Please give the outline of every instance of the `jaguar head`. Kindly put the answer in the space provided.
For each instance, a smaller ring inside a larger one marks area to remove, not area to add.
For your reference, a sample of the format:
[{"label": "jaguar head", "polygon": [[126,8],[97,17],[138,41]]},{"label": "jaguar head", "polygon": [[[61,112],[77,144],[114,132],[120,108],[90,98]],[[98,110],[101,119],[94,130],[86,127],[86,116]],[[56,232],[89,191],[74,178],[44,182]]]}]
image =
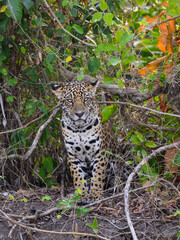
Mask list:
[{"label": "jaguar head", "polygon": [[95,98],[95,94],[97,87],[97,81],[93,83],[88,83],[77,81],[73,81],[69,83],[68,83],[63,86],[64,85],[57,85],[51,84],[51,86],[53,93],[57,96],[60,101],[62,108],[63,116],[61,117],[67,120],[68,120],[69,124],[72,124],[76,126],[81,126],[89,124],[91,120],[92,121],[96,118],[97,112],[97,104]]}]

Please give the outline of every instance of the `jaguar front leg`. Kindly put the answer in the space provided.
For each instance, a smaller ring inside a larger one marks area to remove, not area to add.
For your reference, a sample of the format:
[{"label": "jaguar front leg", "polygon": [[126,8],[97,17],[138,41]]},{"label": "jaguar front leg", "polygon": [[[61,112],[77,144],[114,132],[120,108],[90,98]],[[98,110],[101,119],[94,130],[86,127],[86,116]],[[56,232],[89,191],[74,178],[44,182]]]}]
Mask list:
[{"label": "jaguar front leg", "polygon": [[70,169],[71,174],[73,178],[73,182],[74,184],[75,190],[80,189],[82,192],[81,196],[83,197],[83,200],[88,199],[88,194],[89,194],[87,181],[86,179],[86,175],[85,168],[79,159],[69,158],[68,156],[68,161]]},{"label": "jaguar front leg", "polygon": [[93,162],[92,171],[92,175],[90,189],[90,195],[91,199],[97,200],[102,198],[103,194],[104,187],[106,175],[107,164],[108,160],[105,155],[99,155]]}]

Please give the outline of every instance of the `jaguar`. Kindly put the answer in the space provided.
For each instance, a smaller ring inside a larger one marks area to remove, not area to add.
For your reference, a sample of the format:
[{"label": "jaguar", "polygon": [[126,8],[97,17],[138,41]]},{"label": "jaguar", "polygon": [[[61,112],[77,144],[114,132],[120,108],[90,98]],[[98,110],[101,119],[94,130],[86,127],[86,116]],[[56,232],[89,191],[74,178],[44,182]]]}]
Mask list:
[{"label": "jaguar", "polygon": [[111,147],[114,142],[114,138],[109,129],[108,124],[101,124],[101,110],[96,100],[95,95],[98,85],[98,81],[91,83],[75,80],[65,84],[66,85],[58,84],[60,85],[51,84],[52,91],[60,101],[60,104],[62,108],[62,117],[61,122],[62,132],[67,152],[67,158],[75,189],[81,189],[83,196],[89,199],[102,199],[108,161],[106,150],[112,151]]}]

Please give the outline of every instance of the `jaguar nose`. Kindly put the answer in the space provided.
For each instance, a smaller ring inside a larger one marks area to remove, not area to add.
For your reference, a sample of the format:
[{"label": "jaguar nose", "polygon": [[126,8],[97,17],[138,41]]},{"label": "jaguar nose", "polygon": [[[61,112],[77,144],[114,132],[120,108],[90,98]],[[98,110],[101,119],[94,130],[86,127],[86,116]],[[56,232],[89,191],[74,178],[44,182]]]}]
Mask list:
[{"label": "jaguar nose", "polygon": [[76,115],[80,118],[84,115],[84,111],[77,111],[76,113],[75,111],[75,115]]}]

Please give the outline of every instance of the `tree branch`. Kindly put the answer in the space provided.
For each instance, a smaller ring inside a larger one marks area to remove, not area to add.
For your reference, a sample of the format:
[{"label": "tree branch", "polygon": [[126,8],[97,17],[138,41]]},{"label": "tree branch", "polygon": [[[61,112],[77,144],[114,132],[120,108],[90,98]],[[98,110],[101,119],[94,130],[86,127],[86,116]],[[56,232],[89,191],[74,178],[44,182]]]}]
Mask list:
[{"label": "tree branch", "polygon": [[180,118],[180,115],[174,114],[163,112],[158,111],[147,107],[137,105],[125,102],[109,101],[105,101],[107,102],[99,102],[103,104],[105,104],[103,103],[109,104],[107,103],[112,104],[127,105],[138,108],[153,112],[154,112],[160,115],[166,115],[174,117]]},{"label": "tree branch", "polygon": [[60,109],[59,105],[58,107],[55,108],[55,109],[46,122],[42,125],[41,126],[38,131],[34,140],[31,146],[25,155],[22,156],[18,154],[14,154],[6,156],[1,156],[1,160],[8,159],[6,158],[11,159],[16,159],[27,160],[32,154],[35,149],[42,134],[44,130],[53,119],[57,113]]},{"label": "tree branch", "polygon": [[[127,99],[133,102],[133,103],[138,104],[143,102],[162,93],[167,93],[168,89],[166,86],[160,87],[162,86],[157,86],[151,91],[147,91],[143,93],[140,91],[136,89],[132,88],[126,88],[120,89],[117,85],[113,84],[106,84],[101,82],[98,87],[100,89],[110,93],[114,95],[118,95],[121,99]],[[60,68],[62,78],[67,81],[72,81],[72,79],[76,79],[77,77],[77,73],[75,73],[66,69],[65,67],[61,66],[61,70]],[[84,75],[84,81],[89,82],[93,82],[97,79],[88,75]]]},{"label": "tree branch", "polygon": [[180,148],[180,140],[179,142],[170,144],[159,148],[154,151],[149,155],[146,157],[144,157],[142,161],[137,165],[133,171],[129,176],[126,183],[124,190],[124,196],[125,206],[125,210],[126,216],[130,230],[134,240],[138,240],[137,236],[135,231],[130,217],[129,206],[129,192],[130,184],[132,180],[135,175],[141,168],[144,164],[146,164],[151,158],[156,156],[163,151],[174,148]]},{"label": "tree branch", "polygon": [[84,44],[91,47],[97,47],[96,43],[89,37],[87,37],[88,39],[94,43],[95,44],[90,44],[86,42],[85,42],[82,40],[78,38],[74,35],[67,31],[60,22],[59,20],[54,13],[50,7],[46,0],[44,0],[44,2],[46,6],[50,12],[52,16],[57,22],[59,26],[60,26],[63,31],[75,39]]}]

